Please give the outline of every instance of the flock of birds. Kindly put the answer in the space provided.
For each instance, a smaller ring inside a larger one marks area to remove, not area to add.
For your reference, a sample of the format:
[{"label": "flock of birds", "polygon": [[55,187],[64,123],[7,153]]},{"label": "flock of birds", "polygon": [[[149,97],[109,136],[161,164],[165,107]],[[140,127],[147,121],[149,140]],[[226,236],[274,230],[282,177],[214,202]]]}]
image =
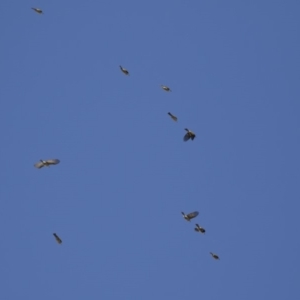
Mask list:
[{"label": "flock of birds", "polygon": [[[187,128],[184,129],[188,132],[184,135],[184,141],[188,141],[189,139],[194,140],[195,136],[196,137],[195,133],[190,130]],[[129,71],[121,66],[119,66],[121,70],[125,75],[129,75]],[[172,91],[171,90],[168,86],[162,85],[161,84],[161,88],[166,91],[168,92]],[[175,121],[179,120],[178,119],[176,116],[169,112],[168,111],[168,115]]]},{"label": "flock of birds", "polygon": [[[181,212],[183,216],[184,219],[190,222],[191,220],[199,215],[199,212],[197,211],[196,211],[186,214],[183,212]],[[193,229],[197,232],[205,234],[206,230],[198,224],[196,222],[195,226],[197,226]],[[212,252],[210,252],[211,256],[215,259],[218,260],[220,259],[218,255]]]},{"label": "flock of birds", "polygon": [[[34,164],[34,167],[40,169],[44,167],[48,167],[52,165],[56,165],[61,162],[60,161],[59,159],[53,159],[43,160],[41,159],[40,161]],[[183,216],[184,219],[190,222],[191,220],[199,215],[199,211],[196,211],[186,214],[183,212],[181,212]],[[184,141],[188,141],[190,139],[193,141],[196,136],[194,132],[193,132],[187,128],[185,128],[186,133],[183,138]],[[200,233],[205,234],[206,230],[198,224],[196,222],[194,230]],[[53,235],[58,244],[62,244],[62,241],[60,237],[55,233],[53,233]],[[125,75],[129,76],[129,71],[120,65],[120,69]],[[178,118],[174,115],[168,111],[168,115],[172,118],[171,119],[177,122]],[[167,92],[171,92],[171,90],[168,86],[162,85],[161,86],[162,89]],[[39,14],[43,14],[43,11],[39,8],[32,8],[35,12]],[[218,255],[212,252],[210,252],[211,256],[216,260],[220,259]]]}]

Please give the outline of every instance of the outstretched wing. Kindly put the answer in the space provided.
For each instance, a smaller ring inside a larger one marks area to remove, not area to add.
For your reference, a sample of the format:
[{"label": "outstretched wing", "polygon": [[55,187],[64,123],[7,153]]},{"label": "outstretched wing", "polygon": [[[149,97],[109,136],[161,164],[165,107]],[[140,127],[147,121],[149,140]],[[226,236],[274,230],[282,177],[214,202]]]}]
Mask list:
[{"label": "outstretched wing", "polygon": [[190,138],[190,137],[189,133],[186,133],[183,138],[184,141],[188,141]]},{"label": "outstretched wing", "polygon": [[43,167],[44,167],[44,163],[40,161],[38,162],[35,164],[34,163],[34,167],[39,168],[39,169]]},{"label": "outstretched wing", "polygon": [[57,159],[50,159],[45,162],[48,164],[55,165],[59,163],[61,161]]},{"label": "outstretched wing", "polygon": [[195,218],[195,217],[199,215],[199,212],[197,211],[193,211],[195,212],[192,212],[187,215],[189,219]]}]

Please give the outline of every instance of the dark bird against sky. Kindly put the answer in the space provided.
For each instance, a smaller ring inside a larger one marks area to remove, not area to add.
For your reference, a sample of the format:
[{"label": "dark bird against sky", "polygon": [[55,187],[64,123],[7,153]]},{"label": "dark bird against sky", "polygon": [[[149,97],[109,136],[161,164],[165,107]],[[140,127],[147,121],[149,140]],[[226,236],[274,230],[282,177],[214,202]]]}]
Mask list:
[{"label": "dark bird against sky", "polygon": [[119,66],[121,70],[125,75],[129,75],[129,71],[128,70],[124,68],[120,65],[121,66]]},{"label": "dark bird against sky", "polygon": [[205,233],[207,231],[202,227],[198,225],[200,224],[196,224],[196,227],[193,229],[197,232]]},{"label": "dark bird against sky", "polygon": [[55,238],[58,244],[61,244],[62,242],[62,241],[59,236],[55,233],[53,233],[53,235]]},{"label": "dark bird against sky", "polygon": [[168,115],[175,121],[179,120],[178,119],[177,117],[169,112],[168,111]]},{"label": "dark bird against sky", "polygon": [[171,90],[168,86],[162,85],[161,84],[161,88],[166,91],[168,92],[172,91]]},{"label": "dark bird against sky", "polygon": [[55,165],[59,163],[61,161],[57,159],[50,159],[48,160],[41,160],[35,164],[34,165],[35,167],[40,169],[41,168],[45,166]]},{"label": "dark bird against sky", "polygon": [[220,259],[218,255],[211,252],[210,251],[211,256],[216,260],[219,260]]},{"label": "dark bird against sky", "polygon": [[37,8],[32,8],[33,10],[39,14],[43,14],[43,11],[41,9]]},{"label": "dark bird against sky", "polygon": [[194,140],[194,139],[196,136],[194,133],[187,128],[184,129],[188,132],[184,135],[184,136],[183,140],[186,141],[190,140],[188,139]]}]

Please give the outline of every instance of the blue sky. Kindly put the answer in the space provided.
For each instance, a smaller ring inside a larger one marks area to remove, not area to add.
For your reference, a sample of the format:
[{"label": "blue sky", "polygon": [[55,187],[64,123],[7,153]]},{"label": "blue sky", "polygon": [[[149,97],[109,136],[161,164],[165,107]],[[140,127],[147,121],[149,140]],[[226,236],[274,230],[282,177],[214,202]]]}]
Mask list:
[{"label": "blue sky", "polygon": [[[125,299],[184,299],[188,297],[211,300],[224,299],[279,299],[298,300],[300,296],[299,187],[299,152],[300,40],[299,1],[100,1],[17,1],[1,1],[0,10],[1,53],[0,58],[1,207],[0,214],[1,249],[0,300]],[[58,158],[62,161],[59,165],[38,170],[32,166],[38,159]],[[187,213],[198,209],[200,215],[190,223],[182,219],[181,210]],[[197,133],[194,141],[182,142],[186,127]],[[206,229],[206,235],[197,234],[193,229],[196,222]],[[64,244],[58,246],[52,235],[55,231],[62,239]],[[119,64],[128,69],[131,76],[126,76],[119,70]],[[209,254],[210,250],[220,255],[220,261],[213,260]],[[43,8],[44,15],[37,15],[30,7]],[[166,93],[160,87],[161,83],[170,86],[172,92]],[[167,114],[169,110],[179,118],[174,123]]]}]

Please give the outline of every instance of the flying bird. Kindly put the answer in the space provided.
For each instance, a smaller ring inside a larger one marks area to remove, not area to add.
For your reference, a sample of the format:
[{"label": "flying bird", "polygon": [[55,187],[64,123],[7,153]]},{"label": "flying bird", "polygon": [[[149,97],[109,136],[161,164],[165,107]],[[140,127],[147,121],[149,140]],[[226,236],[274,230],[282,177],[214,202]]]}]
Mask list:
[{"label": "flying bird", "polygon": [[125,75],[129,75],[129,71],[128,70],[124,68],[120,65],[121,66],[119,66],[121,70]]},{"label": "flying bird", "polygon": [[61,244],[62,242],[62,241],[55,232],[54,234],[53,232],[53,235],[55,238],[58,244]]},{"label": "flying bird", "polygon": [[193,229],[197,232],[205,233],[207,231],[205,229],[197,224],[196,223],[196,227]]},{"label": "flying bird", "polygon": [[219,260],[220,259],[219,256],[211,252],[210,251],[211,256],[216,260]]},{"label": "flying bird", "polygon": [[168,86],[162,85],[161,84],[161,88],[166,91],[168,92],[172,91],[171,90]]},{"label": "flying bird", "polygon": [[194,139],[196,136],[193,132],[186,128],[185,129],[187,132],[184,136],[183,140],[186,141],[190,140],[188,139],[194,140]]},{"label": "flying bird", "polygon": [[195,211],[188,214],[183,213],[185,212],[181,212],[183,216],[184,219],[188,221],[189,221],[194,218],[198,216],[199,212],[197,211]]},{"label": "flying bird", "polygon": [[168,115],[175,121],[177,121],[177,117],[169,112],[168,111]]},{"label": "flying bird", "polygon": [[61,161],[57,159],[50,159],[48,160],[41,160],[35,164],[34,165],[35,167],[39,169],[45,166],[55,165],[59,163]]},{"label": "flying bird", "polygon": [[41,9],[37,8],[32,8],[34,11],[40,14],[43,14],[43,11]]}]

